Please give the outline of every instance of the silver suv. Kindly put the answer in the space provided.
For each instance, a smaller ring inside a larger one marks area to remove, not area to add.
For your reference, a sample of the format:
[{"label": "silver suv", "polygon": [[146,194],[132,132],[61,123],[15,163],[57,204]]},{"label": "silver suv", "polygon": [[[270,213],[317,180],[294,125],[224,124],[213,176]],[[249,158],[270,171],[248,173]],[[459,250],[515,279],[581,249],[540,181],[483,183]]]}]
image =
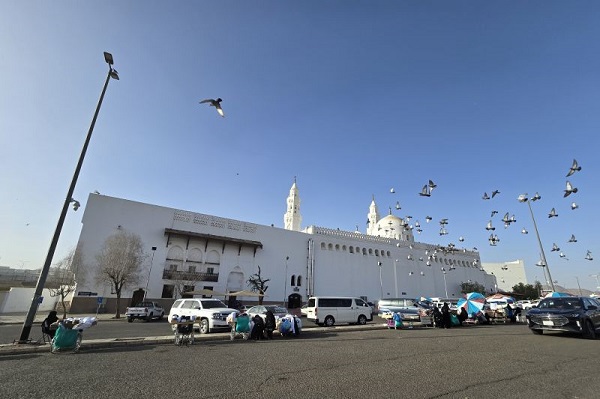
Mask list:
[{"label": "silver suv", "polygon": [[420,322],[420,315],[422,308],[414,298],[386,298],[378,301],[378,311],[379,315],[385,317],[385,314],[396,313],[400,313],[403,321],[410,322]]},{"label": "silver suv", "polygon": [[238,312],[234,309],[228,308],[223,302],[217,299],[199,298],[187,298],[176,300],[172,306],[169,315],[169,322],[182,316],[194,317],[199,327],[200,332],[204,334],[208,333],[216,329],[225,329],[230,327],[226,321],[227,316],[233,312]]}]

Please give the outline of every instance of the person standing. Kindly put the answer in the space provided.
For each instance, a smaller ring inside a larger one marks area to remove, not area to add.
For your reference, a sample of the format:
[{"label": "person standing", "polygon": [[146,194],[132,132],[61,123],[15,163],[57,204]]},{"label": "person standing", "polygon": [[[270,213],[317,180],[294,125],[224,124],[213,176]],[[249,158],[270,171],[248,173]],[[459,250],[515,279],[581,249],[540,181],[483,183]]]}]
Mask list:
[{"label": "person standing", "polygon": [[448,329],[451,328],[451,320],[449,304],[445,301],[442,307],[442,317],[443,327]]},{"label": "person standing", "polygon": [[275,330],[276,326],[275,316],[271,310],[267,310],[265,318],[265,324],[264,329],[267,339],[273,339],[273,331]]}]

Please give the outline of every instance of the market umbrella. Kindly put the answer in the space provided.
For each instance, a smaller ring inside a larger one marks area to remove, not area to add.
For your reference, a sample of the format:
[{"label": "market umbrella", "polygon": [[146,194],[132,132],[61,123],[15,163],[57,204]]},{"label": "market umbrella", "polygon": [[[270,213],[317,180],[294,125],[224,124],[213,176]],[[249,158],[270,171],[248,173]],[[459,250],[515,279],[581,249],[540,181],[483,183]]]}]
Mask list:
[{"label": "market umbrella", "polygon": [[266,296],[257,292],[247,290],[244,290],[235,292],[230,292],[226,295],[230,296],[243,297],[262,297]]},{"label": "market umbrella", "polygon": [[550,292],[544,296],[544,298],[555,297],[572,297],[573,295],[568,293],[558,292]]},{"label": "market umbrella", "polygon": [[418,302],[424,302],[431,303],[433,302],[432,298],[428,297],[420,296],[422,297],[416,298],[417,303]]},{"label": "market umbrella", "polygon": [[515,303],[516,302],[514,298],[510,296],[502,294],[493,294],[485,299],[489,302],[505,302],[511,304]]},{"label": "market umbrella", "polygon": [[457,304],[457,308],[462,308],[466,310],[469,316],[479,313],[483,308],[486,298],[482,294],[475,292],[467,293],[464,298],[459,299]]},{"label": "market umbrella", "polygon": [[226,296],[227,294],[212,290],[207,289],[203,289],[202,290],[190,291],[184,293],[186,294],[193,295],[197,295],[216,296]]}]

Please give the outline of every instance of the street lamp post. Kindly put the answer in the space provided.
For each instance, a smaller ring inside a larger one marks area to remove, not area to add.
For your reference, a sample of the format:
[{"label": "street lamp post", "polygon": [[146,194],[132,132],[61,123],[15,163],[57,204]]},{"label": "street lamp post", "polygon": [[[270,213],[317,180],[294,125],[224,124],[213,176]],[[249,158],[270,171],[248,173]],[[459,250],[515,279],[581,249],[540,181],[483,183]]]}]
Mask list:
[{"label": "street lamp post", "polygon": [[398,259],[395,259],[394,262],[394,273],[395,291],[395,297],[398,298],[398,288],[397,271],[397,265]]},{"label": "street lamp post", "polygon": [[543,265],[546,269],[545,269],[548,275],[548,278],[553,292],[555,289],[554,282],[551,276],[549,267],[542,244],[541,239],[539,233],[530,202],[541,198],[536,192],[536,195],[531,199],[527,197],[527,194],[523,194],[518,197],[519,202],[526,202],[528,205],[536,234],[541,253]]},{"label": "street lamp post", "polygon": [[576,276],[575,276],[578,286],[579,291],[579,295],[582,296],[583,296],[581,288],[578,277]]},{"label": "street lamp post", "polygon": [[82,165],[92,134],[101,105],[109,82],[111,78],[119,80],[118,72],[113,68],[113,59],[110,53],[104,52],[104,56],[109,68],[107,76],[89,129],[70,185],[68,190],[58,222],[43,266],[38,279],[32,302],[23,325],[20,337],[18,343],[27,343],[39,302],[49,271],[69,205],[73,200],[73,194]]},{"label": "street lamp post", "polygon": [[146,285],[144,293],[143,301],[145,300],[147,295],[149,283],[151,275],[151,271],[153,266],[153,260],[155,252],[157,248],[158,247],[155,246],[151,247],[152,251],[151,263],[149,271]]},{"label": "street lamp post", "polygon": [[284,287],[284,297],[283,299],[284,307],[287,307],[287,278],[288,264],[289,256],[286,256],[285,263],[285,268]]},{"label": "street lamp post", "polygon": [[447,284],[446,275],[447,272],[446,272],[445,268],[441,268],[441,269],[443,273],[444,284],[445,292],[445,298],[448,298]]},{"label": "street lamp post", "polygon": [[381,296],[380,298],[383,298],[383,290],[382,273],[382,262],[378,261],[377,263],[379,267],[380,286],[380,290]]}]

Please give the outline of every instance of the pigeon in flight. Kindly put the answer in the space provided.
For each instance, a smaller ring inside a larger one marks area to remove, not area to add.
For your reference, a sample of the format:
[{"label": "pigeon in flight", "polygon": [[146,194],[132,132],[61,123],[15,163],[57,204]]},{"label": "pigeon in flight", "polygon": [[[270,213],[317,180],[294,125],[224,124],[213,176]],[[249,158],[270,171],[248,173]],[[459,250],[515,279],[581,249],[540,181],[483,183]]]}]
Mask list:
[{"label": "pigeon in flight", "polygon": [[553,248],[552,246],[551,252],[555,252],[560,251],[560,249],[555,242],[554,244],[553,242]]},{"label": "pigeon in flight", "polygon": [[566,187],[564,197],[566,197],[570,195],[572,193],[577,193],[578,189],[572,186],[570,182],[568,180],[566,183]]},{"label": "pigeon in flight", "polygon": [[426,185],[424,185],[419,195],[425,197],[430,197],[431,195],[431,191],[430,186]]},{"label": "pigeon in flight", "polygon": [[580,167],[575,159],[573,159],[573,163],[566,177],[568,177],[572,175],[577,171],[580,171],[581,169],[581,167]]},{"label": "pigeon in flight", "polygon": [[492,210],[491,213],[491,217],[494,217],[495,214],[498,214],[498,211],[496,210]]},{"label": "pigeon in flight", "polygon": [[486,230],[490,231],[494,231],[495,229],[496,228],[492,226],[492,221],[490,220],[487,225],[486,228]]},{"label": "pigeon in flight", "polygon": [[390,191],[390,193],[393,193],[391,194],[395,193],[395,189],[393,188],[391,188]]},{"label": "pigeon in flight", "polygon": [[432,219],[433,218],[429,216],[426,216],[425,220],[426,218],[426,223],[429,223]]},{"label": "pigeon in flight", "polygon": [[401,208],[399,201],[397,201],[396,206],[395,206],[397,210],[400,210]]},{"label": "pigeon in flight", "polygon": [[464,240],[464,237],[460,236],[459,238],[459,242],[464,242],[465,238]]},{"label": "pigeon in flight", "polygon": [[483,196],[482,197],[483,200],[489,200],[490,198],[487,193],[488,192],[484,192]]},{"label": "pigeon in flight", "polygon": [[552,208],[548,216],[550,218],[555,217],[559,216],[558,215],[555,210],[555,208]]},{"label": "pigeon in flight", "polygon": [[569,243],[573,243],[577,242],[577,240],[575,236],[573,235],[575,234],[572,234],[570,239],[568,241]]},{"label": "pigeon in flight", "polygon": [[524,227],[521,231],[522,234],[528,234],[528,232]]},{"label": "pigeon in flight", "polygon": [[579,208],[579,205],[574,202],[571,205],[571,209],[574,210]]},{"label": "pigeon in flight", "polygon": [[438,186],[431,180],[429,180],[428,185],[430,189],[430,191],[432,191]]},{"label": "pigeon in flight", "polygon": [[563,252],[560,252],[559,257],[565,259],[565,260],[569,260]]},{"label": "pigeon in flight", "polygon": [[591,254],[591,251],[588,250],[585,258],[587,260],[591,260],[589,261],[593,260],[593,258]]},{"label": "pigeon in flight", "polygon": [[496,195],[500,193],[500,191],[498,190],[494,190],[492,193],[491,198],[494,198]]},{"label": "pigeon in flight", "polygon": [[446,218],[444,218],[440,220],[439,224],[443,226],[447,225],[448,223],[448,219]]},{"label": "pigeon in flight", "polygon": [[530,199],[533,201],[536,201],[540,199],[541,199],[541,197],[537,191],[534,196]]},{"label": "pigeon in flight", "polygon": [[214,106],[219,114],[220,116],[224,117],[224,113],[220,104],[222,101],[222,99],[220,98],[215,99],[206,99],[199,102],[201,104],[205,103],[209,103],[209,106]]}]

